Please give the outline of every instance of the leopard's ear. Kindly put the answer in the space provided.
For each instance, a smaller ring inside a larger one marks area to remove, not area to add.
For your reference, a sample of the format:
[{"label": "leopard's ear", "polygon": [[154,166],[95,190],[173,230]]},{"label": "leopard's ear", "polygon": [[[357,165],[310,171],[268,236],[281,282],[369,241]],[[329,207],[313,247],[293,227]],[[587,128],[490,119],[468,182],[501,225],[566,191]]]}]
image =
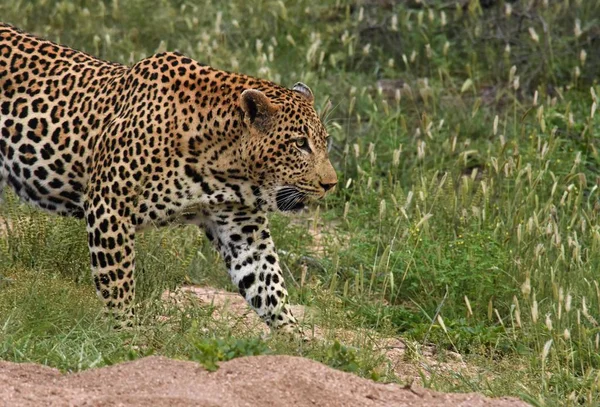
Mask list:
[{"label": "leopard's ear", "polygon": [[244,113],[244,120],[248,125],[263,126],[267,124],[270,117],[275,111],[275,107],[271,103],[267,96],[261,91],[254,89],[247,89],[242,92],[240,99],[240,105]]},{"label": "leopard's ear", "polygon": [[292,88],[293,91],[297,92],[307,100],[311,103],[315,102],[314,101],[314,96],[310,88],[305,84],[301,82],[297,82]]}]

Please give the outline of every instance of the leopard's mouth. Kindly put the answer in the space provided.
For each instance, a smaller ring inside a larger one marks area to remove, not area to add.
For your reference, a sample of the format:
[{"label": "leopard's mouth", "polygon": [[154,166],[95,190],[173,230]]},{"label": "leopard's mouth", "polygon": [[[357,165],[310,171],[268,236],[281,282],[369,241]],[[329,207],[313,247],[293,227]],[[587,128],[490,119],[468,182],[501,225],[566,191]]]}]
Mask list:
[{"label": "leopard's mouth", "polygon": [[285,212],[296,212],[300,211],[306,207],[306,203],[308,199],[308,195],[294,187],[283,187],[277,192],[276,197],[276,201],[277,207],[280,211]]}]

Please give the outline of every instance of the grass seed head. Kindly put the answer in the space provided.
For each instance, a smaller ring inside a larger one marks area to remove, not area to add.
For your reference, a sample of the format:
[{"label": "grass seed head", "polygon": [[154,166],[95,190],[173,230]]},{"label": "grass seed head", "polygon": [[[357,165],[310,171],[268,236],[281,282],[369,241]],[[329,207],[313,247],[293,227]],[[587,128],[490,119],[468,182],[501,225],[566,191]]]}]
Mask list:
[{"label": "grass seed head", "polygon": [[547,329],[551,332],[553,330],[553,326],[552,322],[551,315],[549,312],[548,314],[546,314],[545,324]]},{"label": "grass seed head", "polygon": [[537,33],[533,27],[529,27],[529,33],[531,38],[535,43],[539,43],[539,37]]},{"label": "grass seed head", "polygon": [[514,65],[510,67],[509,74],[509,83],[513,82],[517,69],[518,68]]},{"label": "grass seed head", "polygon": [[380,202],[379,207],[379,216],[380,220],[384,218],[386,211],[386,202],[383,198]]},{"label": "grass seed head", "polygon": [[370,53],[371,48],[371,44],[369,43],[368,43],[363,47],[362,52],[362,53],[364,56],[368,56]]},{"label": "grass seed head", "polygon": [[575,20],[574,33],[575,37],[578,38],[582,35],[581,25],[581,21],[578,19]]},{"label": "grass seed head", "polygon": [[222,11],[218,11],[216,16],[215,21],[214,31],[216,35],[220,35],[221,33],[222,15]]},{"label": "grass seed head", "polygon": [[392,163],[393,167],[397,168],[399,166],[400,162],[400,158],[401,150],[399,149],[397,149],[393,151],[393,156]]},{"label": "grass seed head", "polygon": [[586,61],[587,57],[587,53],[585,49],[581,49],[579,57],[580,61],[582,67],[585,66]]},{"label": "grass seed head", "polygon": [[550,339],[544,345],[541,356],[542,361],[545,361],[548,356],[550,350],[552,345],[553,341],[554,340]]},{"label": "grass seed head", "polygon": [[398,18],[396,14],[394,14],[391,19],[390,23],[390,27],[392,31],[398,31]]},{"label": "grass seed head", "polygon": [[439,313],[437,317],[437,320],[440,326],[447,335],[448,332],[442,317]]},{"label": "grass seed head", "polygon": [[286,39],[286,41],[294,47],[296,46],[296,43],[292,35],[290,34],[289,34],[285,37]]},{"label": "grass seed head", "polygon": [[531,292],[531,283],[530,276],[528,275],[525,280],[523,284],[521,285],[521,289],[522,295],[526,298],[528,298]]},{"label": "grass seed head", "polygon": [[500,324],[500,325],[504,326],[504,323],[497,309],[495,308],[494,307],[494,312]]},{"label": "grass seed head", "polygon": [[473,316],[473,313],[470,302],[467,296],[465,294],[464,299],[467,309],[467,317]]}]

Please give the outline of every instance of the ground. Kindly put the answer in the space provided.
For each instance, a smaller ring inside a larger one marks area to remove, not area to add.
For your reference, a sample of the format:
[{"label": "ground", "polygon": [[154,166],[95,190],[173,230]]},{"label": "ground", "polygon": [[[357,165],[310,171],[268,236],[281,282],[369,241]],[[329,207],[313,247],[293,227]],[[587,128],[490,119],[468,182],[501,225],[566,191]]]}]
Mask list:
[{"label": "ground", "polygon": [[477,394],[445,394],[418,387],[405,388],[394,384],[382,384],[341,372],[307,359],[288,356],[259,356],[239,358],[222,364],[216,372],[209,372],[196,363],[153,356],[134,361],[74,374],[61,374],[58,370],[34,364],[16,364],[8,362],[0,362],[0,406],[36,407],[45,405],[98,406],[120,405],[133,406],[167,406],[172,407],[195,406],[250,406],[259,405],[282,406],[343,406],[452,407],[456,406],[471,407],[523,407],[528,404],[513,398],[490,399]]}]

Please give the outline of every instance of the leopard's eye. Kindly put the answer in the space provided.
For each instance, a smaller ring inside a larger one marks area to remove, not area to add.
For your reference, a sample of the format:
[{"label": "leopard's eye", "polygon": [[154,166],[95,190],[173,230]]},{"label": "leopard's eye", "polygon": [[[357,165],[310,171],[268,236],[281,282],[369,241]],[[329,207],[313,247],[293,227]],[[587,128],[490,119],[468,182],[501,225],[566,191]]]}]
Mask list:
[{"label": "leopard's eye", "polygon": [[303,137],[295,140],[296,146],[301,149],[306,151],[309,152],[311,151],[310,148],[308,141],[308,139],[304,137]]}]

